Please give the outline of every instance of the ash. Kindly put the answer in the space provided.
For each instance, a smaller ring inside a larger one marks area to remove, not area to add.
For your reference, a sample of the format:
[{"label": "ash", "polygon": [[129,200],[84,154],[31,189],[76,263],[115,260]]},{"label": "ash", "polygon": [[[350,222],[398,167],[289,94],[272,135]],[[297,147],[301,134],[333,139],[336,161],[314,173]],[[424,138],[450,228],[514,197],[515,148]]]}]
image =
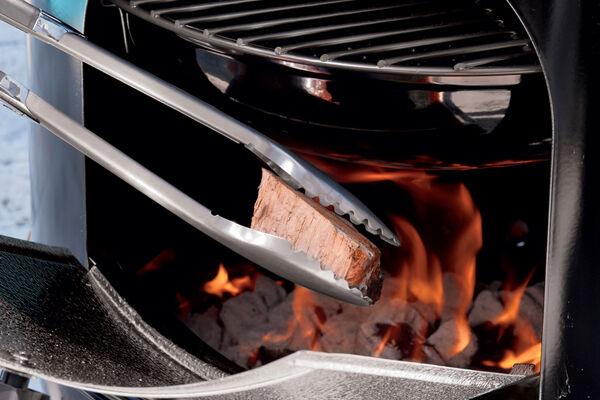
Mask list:
[{"label": "ash", "polygon": [[[459,346],[459,325],[452,311],[456,277],[451,273],[445,273],[443,281],[446,300],[441,314],[434,306],[417,302],[408,302],[394,296],[398,278],[388,277],[384,282],[382,297],[373,307],[357,307],[322,296],[298,286],[289,294],[278,284],[266,276],[259,276],[253,291],[248,291],[224,301],[220,310],[213,306],[204,312],[191,314],[186,323],[201,339],[230,359],[244,367],[256,367],[299,350],[311,350],[335,353],[347,353],[465,368],[508,370],[516,363],[530,361],[525,354],[519,358],[519,351],[525,353],[531,345],[541,341],[544,283],[528,286],[520,296],[518,311],[508,323],[495,322],[507,314],[507,305],[513,293],[503,290],[501,282],[494,282],[478,292],[469,308],[466,346]],[[510,336],[503,344],[510,349],[499,348],[497,339]],[[532,342],[521,343],[524,339]]]}]

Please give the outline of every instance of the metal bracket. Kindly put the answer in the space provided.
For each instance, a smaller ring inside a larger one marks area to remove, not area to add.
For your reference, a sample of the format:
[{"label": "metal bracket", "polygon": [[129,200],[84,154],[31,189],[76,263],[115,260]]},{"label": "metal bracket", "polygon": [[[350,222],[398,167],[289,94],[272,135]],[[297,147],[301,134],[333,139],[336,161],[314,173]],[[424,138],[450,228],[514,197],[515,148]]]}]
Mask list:
[{"label": "metal bracket", "polygon": [[33,28],[34,32],[42,36],[58,41],[62,38],[65,34],[70,33],[83,37],[83,36],[66,25],[59,20],[48,14],[43,11],[41,11],[37,19]]}]

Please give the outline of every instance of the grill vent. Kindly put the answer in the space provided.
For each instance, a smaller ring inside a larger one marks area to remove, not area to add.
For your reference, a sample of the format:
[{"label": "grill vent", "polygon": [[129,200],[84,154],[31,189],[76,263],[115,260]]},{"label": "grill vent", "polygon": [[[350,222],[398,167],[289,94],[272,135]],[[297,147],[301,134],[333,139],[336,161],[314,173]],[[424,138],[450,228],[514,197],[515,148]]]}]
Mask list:
[{"label": "grill vent", "polygon": [[223,0],[219,1],[179,0],[110,0],[125,10],[201,44],[232,52],[252,54],[324,68],[340,68],[385,73],[407,73],[419,75],[506,75],[540,72],[535,53],[527,36],[511,10],[502,10],[499,3],[491,7],[482,1],[416,0],[332,0],[303,2],[298,0]]}]

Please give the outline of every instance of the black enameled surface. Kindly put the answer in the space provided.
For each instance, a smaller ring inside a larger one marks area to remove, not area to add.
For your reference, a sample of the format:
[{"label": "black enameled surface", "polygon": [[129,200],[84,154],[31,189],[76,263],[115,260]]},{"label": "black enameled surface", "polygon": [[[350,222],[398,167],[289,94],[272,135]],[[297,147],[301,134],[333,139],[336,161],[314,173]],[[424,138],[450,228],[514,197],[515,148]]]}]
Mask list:
[{"label": "black enameled surface", "polygon": [[78,386],[140,387],[184,384],[225,376],[222,372],[184,353],[144,324],[115,293],[96,268],[86,271],[68,251],[0,237],[0,337],[0,366],[22,374],[43,377]]},{"label": "black enameled surface", "polygon": [[600,101],[596,93],[600,85],[600,2],[593,0],[513,0],[514,5],[530,31],[541,55],[541,60],[547,76],[553,111],[554,133],[553,168],[550,217],[549,250],[547,270],[542,362],[541,399],[594,399],[600,397],[600,382],[598,378],[597,365],[600,355],[600,344],[596,333],[600,327],[600,269],[598,265],[600,258],[600,191],[597,180],[600,169],[600,114]]}]

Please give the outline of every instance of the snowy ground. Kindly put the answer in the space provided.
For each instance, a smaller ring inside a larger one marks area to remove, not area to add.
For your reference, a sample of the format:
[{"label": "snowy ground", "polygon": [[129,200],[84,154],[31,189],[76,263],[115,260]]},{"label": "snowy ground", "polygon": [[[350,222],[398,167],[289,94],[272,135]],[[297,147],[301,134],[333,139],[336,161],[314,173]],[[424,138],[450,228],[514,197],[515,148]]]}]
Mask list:
[{"label": "snowy ground", "polygon": [[[26,119],[18,116],[5,108],[0,106],[0,234],[20,238],[26,238],[30,230],[30,187],[28,157],[28,123]],[[26,38],[24,34],[0,21],[0,70],[1,70],[22,83],[27,84],[27,61]]]}]

